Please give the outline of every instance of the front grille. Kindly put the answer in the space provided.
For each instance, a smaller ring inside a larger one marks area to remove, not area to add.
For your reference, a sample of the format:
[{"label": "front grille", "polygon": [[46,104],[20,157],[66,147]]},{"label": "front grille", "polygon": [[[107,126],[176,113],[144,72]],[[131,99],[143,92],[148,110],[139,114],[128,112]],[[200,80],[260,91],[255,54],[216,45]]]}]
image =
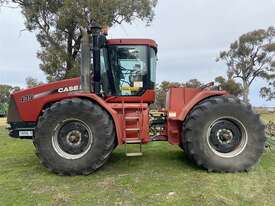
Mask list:
[{"label": "front grille", "polygon": [[8,111],[7,122],[10,123],[14,122],[18,122],[22,121],[19,115],[19,114],[15,101],[13,97],[10,98],[10,99]]}]

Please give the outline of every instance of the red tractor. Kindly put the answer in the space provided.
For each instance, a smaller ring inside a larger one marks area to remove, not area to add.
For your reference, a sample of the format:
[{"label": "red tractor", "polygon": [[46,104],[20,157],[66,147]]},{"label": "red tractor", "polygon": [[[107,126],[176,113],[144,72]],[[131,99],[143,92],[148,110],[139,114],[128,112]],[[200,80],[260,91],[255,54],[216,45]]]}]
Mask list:
[{"label": "red tractor", "polygon": [[[10,136],[15,138],[32,139],[37,151],[37,154],[43,165],[53,172],[63,175],[85,175],[90,174],[104,165],[117,145],[125,144],[126,156],[142,156],[142,145],[155,141],[167,141],[171,144],[180,146],[191,160],[208,171],[227,172],[247,171],[258,161],[264,149],[265,139],[264,126],[261,122],[258,115],[253,112],[251,106],[246,104],[224,91],[213,91],[206,88],[172,88],[168,91],[164,118],[157,128],[160,130],[157,135],[150,136],[150,128],[154,123],[149,120],[149,105],[153,103],[155,99],[157,48],[155,41],[147,39],[107,39],[98,27],[92,27],[90,35],[82,29],[81,62],[81,77],[56,82],[17,92],[11,95],[7,121],[10,125]],[[137,144],[140,151],[133,153],[127,149],[128,144]]]}]

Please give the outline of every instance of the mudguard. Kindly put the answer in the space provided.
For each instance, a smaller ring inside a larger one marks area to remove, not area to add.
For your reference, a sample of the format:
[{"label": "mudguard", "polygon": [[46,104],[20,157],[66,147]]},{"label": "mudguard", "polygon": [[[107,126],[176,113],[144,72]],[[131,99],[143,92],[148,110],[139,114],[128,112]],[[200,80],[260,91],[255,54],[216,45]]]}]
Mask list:
[{"label": "mudguard", "polygon": [[217,96],[228,95],[227,91],[218,91],[202,89],[192,88],[172,88],[168,91],[166,100],[167,104],[167,116],[168,114],[167,122],[167,129],[168,141],[172,144],[180,144],[182,123],[185,119],[189,112],[200,102],[208,98],[213,96]]}]

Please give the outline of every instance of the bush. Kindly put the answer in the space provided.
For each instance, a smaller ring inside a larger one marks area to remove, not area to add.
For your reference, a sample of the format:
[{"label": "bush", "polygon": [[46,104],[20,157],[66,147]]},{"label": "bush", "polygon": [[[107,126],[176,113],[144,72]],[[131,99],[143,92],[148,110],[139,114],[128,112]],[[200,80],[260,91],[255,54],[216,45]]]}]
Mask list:
[{"label": "bush", "polygon": [[275,123],[271,121],[269,121],[266,125],[266,129],[267,143],[267,147],[271,149],[273,148],[271,147],[275,145]]}]

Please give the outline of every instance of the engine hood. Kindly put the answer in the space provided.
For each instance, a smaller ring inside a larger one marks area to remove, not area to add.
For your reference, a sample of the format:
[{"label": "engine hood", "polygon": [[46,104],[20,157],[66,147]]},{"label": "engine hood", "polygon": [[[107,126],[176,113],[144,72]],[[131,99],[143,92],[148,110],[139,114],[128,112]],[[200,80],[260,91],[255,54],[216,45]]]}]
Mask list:
[{"label": "engine hood", "polygon": [[72,78],[74,79],[69,79],[50,83],[27,89],[16,92],[11,95],[13,97],[17,100],[19,100],[22,102],[26,102],[49,95],[56,93],[61,93],[78,91],[81,89],[80,86],[80,78]]},{"label": "engine hood", "polygon": [[36,120],[35,114],[39,113],[42,107],[48,102],[53,102],[56,100],[65,98],[75,92],[79,92],[81,90],[80,83],[80,78],[72,78],[74,79],[69,79],[55,82],[38,86],[33,88],[22,90],[11,94],[9,107],[8,112],[8,123],[15,122],[19,122],[23,120],[31,122]]}]

